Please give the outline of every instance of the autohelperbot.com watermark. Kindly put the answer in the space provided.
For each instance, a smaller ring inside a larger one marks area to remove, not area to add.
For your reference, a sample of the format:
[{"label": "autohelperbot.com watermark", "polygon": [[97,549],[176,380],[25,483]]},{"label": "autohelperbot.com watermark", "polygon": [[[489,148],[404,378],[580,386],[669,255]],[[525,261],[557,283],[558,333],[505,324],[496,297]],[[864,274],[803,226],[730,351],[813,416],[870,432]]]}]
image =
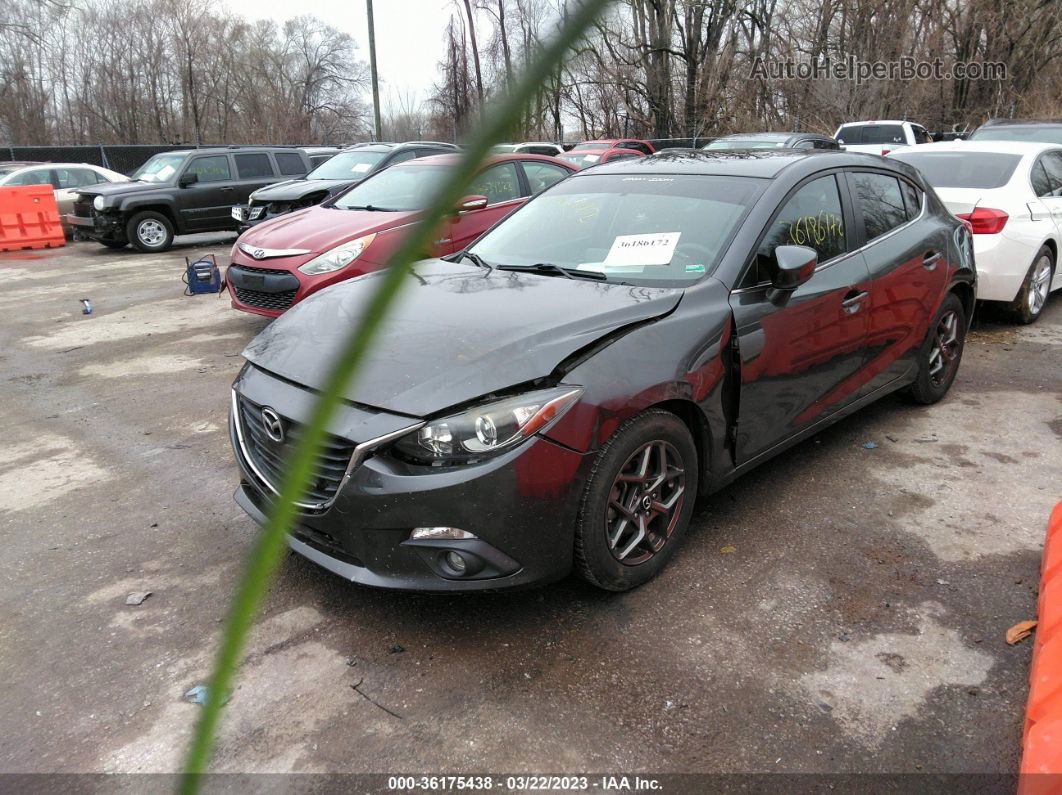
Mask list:
[{"label": "autohelperbot.com watermark", "polygon": [[851,54],[843,58],[808,61],[798,61],[787,59],[772,59],[757,56],[750,71],[749,79],[794,80],[841,80],[854,81],[859,85],[872,80],[987,80],[998,81],[1007,79],[1007,65],[1002,62],[980,61],[957,61],[949,64],[938,58],[923,60],[908,56],[886,61],[866,61]]}]

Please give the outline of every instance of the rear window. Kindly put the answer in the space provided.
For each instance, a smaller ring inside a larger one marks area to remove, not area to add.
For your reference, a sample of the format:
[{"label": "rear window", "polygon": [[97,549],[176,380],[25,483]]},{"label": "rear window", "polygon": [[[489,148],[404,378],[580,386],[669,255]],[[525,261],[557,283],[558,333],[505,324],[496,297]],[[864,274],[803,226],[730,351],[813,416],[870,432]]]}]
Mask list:
[{"label": "rear window", "polygon": [[275,175],[271,164],[268,155],[264,153],[255,153],[253,154],[236,154],[235,159],[239,178],[244,179],[264,177],[271,177]]},{"label": "rear window", "polygon": [[990,189],[1002,187],[1009,181],[1021,159],[1021,155],[957,151],[939,152],[913,151],[902,151],[889,155],[919,169],[933,188],[961,188]]},{"label": "rear window", "polygon": [[[306,172],[306,168],[301,157],[295,153],[276,153],[275,156],[281,174],[287,176],[303,176]],[[330,156],[326,154],[325,159]]]},{"label": "rear window", "polygon": [[1026,125],[981,127],[970,136],[968,140],[989,141],[1020,141],[1062,144],[1062,124],[1053,124],[1049,125]]},{"label": "rear window", "polygon": [[903,127],[899,125],[868,125],[848,125],[841,128],[836,137],[841,143],[853,145],[900,144],[906,143]]}]

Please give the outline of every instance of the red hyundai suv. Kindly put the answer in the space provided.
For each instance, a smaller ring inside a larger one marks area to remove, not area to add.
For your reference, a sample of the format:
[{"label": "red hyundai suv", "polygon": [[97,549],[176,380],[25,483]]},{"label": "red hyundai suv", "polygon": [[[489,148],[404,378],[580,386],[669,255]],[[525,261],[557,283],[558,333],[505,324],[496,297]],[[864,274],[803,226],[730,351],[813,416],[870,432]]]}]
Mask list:
[{"label": "red hyundai suv", "polygon": [[[442,155],[407,161],[376,173],[330,201],[266,221],[245,232],[233,247],[227,277],[233,308],[275,318],[301,300],[325,287],[384,267],[411,224],[417,220],[440,182],[459,161],[459,155]],[[523,154],[492,156],[485,160],[464,197],[432,243],[431,256],[442,256],[465,249],[487,229],[532,196],[577,171],[574,165],[551,157]]]}]

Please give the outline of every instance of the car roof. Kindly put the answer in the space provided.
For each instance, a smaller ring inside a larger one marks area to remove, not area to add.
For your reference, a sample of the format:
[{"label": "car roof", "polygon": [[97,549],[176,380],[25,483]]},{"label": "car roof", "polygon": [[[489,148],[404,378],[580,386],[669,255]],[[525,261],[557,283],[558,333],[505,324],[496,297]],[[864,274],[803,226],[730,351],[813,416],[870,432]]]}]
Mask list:
[{"label": "car roof", "polygon": [[[401,168],[413,166],[432,165],[452,165],[461,162],[463,155],[455,152],[428,156],[405,161],[394,166],[391,168]],[[483,159],[483,164],[491,164],[499,162],[536,160],[555,164],[559,158],[550,156],[527,153],[493,153]],[[571,166],[568,162],[564,162],[564,166]]]},{"label": "car roof", "polygon": [[982,127],[995,126],[1028,126],[1051,125],[1062,125],[1062,120],[1054,119],[1019,119],[991,118],[981,125]]},{"label": "car roof", "polygon": [[807,133],[785,132],[752,132],[750,133],[739,133],[727,135],[716,139],[710,143],[717,141],[751,140],[772,141],[784,141],[793,137],[802,136],[823,137],[816,134]]},{"label": "car roof", "polygon": [[825,150],[780,148],[759,150],[727,150],[673,149],[662,153],[595,166],[590,173],[598,175],[632,173],[679,174],[725,176],[739,176],[770,179],[789,167],[804,163],[810,158],[830,158],[822,163],[822,167],[868,166],[879,168],[884,167],[907,173],[908,166],[897,161],[890,162],[880,156],[840,150]]},{"label": "car roof", "polygon": [[[100,165],[82,162],[42,162],[40,163],[32,163],[22,164],[18,166],[18,170],[36,170],[43,166],[47,168],[86,168],[99,169],[105,171],[112,171],[114,170]],[[0,166],[4,166],[4,163],[0,163]]]},{"label": "car roof", "polygon": [[1062,144],[1056,144],[1041,142],[1009,141],[979,140],[960,140],[922,144],[914,148],[909,147],[895,150],[889,156],[893,154],[944,151],[950,151],[1028,155],[1036,155],[1046,150],[1057,149],[1062,149]]},{"label": "car roof", "polygon": [[839,125],[841,127],[864,125],[881,125],[885,124],[900,125],[907,123],[914,124],[919,124],[919,126],[923,126],[916,122],[909,120],[903,120],[888,119],[884,120],[865,120],[849,122],[844,122]]}]

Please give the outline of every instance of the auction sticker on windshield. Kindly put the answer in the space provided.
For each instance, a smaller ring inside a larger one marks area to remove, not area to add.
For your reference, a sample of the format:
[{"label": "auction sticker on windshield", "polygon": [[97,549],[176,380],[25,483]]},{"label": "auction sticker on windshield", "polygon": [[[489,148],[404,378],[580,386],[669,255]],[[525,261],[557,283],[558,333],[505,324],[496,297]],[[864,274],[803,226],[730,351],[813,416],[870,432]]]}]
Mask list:
[{"label": "auction sticker on windshield", "polygon": [[616,237],[603,263],[605,266],[618,267],[639,267],[649,265],[666,265],[670,263],[681,234],[680,232],[626,235]]}]

